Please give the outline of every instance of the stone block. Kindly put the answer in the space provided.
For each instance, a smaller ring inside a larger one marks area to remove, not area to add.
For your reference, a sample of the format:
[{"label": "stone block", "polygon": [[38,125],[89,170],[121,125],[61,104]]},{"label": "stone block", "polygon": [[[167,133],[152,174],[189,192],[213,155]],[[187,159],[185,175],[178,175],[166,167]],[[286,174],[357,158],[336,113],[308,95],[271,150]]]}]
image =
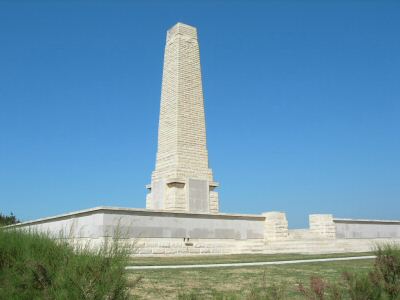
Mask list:
[{"label": "stone block", "polygon": [[309,215],[309,220],[310,232],[317,237],[326,238],[336,238],[336,229],[335,225],[333,221],[333,216],[330,214],[313,214]]},{"label": "stone block", "polygon": [[145,243],[145,247],[153,248],[158,247],[158,242],[156,241],[146,241]]},{"label": "stone block", "polygon": [[158,243],[158,247],[163,248],[168,248],[170,247],[170,243],[167,241],[162,241]]},{"label": "stone block", "polygon": [[200,250],[201,249],[197,248],[188,247],[187,249],[189,253],[196,254],[194,253],[199,254],[200,254]]},{"label": "stone block", "polygon": [[265,224],[264,239],[267,240],[272,241],[286,239],[288,238],[288,223],[286,218],[286,214],[282,212],[267,212],[262,214],[265,216]]},{"label": "stone block", "polygon": [[205,253],[209,253],[212,251],[208,248],[203,248],[205,249],[200,249],[200,253],[202,254]]},{"label": "stone block", "polygon": [[152,254],[165,254],[165,249],[163,248],[153,248],[152,250]]},{"label": "stone block", "polygon": [[187,254],[188,253],[188,249],[185,247],[183,248],[177,248],[176,251],[177,249],[177,254]]},{"label": "stone block", "polygon": [[138,254],[152,254],[152,249],[148,248],[143,248],[138,250]]},{"label": "stone block", "polygon": [[177,253],[177,249],[172,248],[168,248],[166,249],[165,250],[165,254],[176,254]]},{"label": "stone block", "polygon": [[184,245],[183,241],[177,241],[175,242],[171,242],[170,245],[171,248],[182,248]]}]

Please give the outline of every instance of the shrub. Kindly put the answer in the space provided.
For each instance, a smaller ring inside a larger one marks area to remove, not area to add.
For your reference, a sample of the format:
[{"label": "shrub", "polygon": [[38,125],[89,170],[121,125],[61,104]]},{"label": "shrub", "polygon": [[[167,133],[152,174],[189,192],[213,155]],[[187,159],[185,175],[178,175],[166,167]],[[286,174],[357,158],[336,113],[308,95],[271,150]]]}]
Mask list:
[{"label": "shrub", "polygon": [[367,273],[347,272],[343,273],[344,284],[340,285],[328,282],[319,277],[312,277],[310,281],[309,288],[300,283],[297,290],[307,299],[317,300],[330,299],[340,300],[341,299],[363,300],[376,299],[400,299],[400,246],[395,244],[387,244],[382,246],[378,246],[375,251],[376,257],[373,269]]},{"label": "shrub", "polygon": [[386,299],[381,297],[381,291],[374,286],[369,279],[369,274],[355,273],[344,272],[343,277],[345,281],[345,289],[347,293],[349,298],[353,300],[374,299]]},{"label": "shrub", "polygon": [[0,226],[5,226],[15,224],[20,222],[12,212],[10,215],[3,215],[1,212],[0,214]]},{"label": "shrub", "polygon": [[349,295],[351,299],[400,299],[400,249],[399,245],[393,244],[387,244],[382,246],[378,246],[375,252],[376,256],[373,269],[368,274],[344,273],[344,277],[347,284]]},{"label": "shrub", "polygon": [[65,242],[58,242],[42,234],[25,232],[13,230],[0,230],[0,298],[5,299],[128,299],[127,282],[124,271],[127,261],[127,252],[115,241],[106,244],[97,251],[89,250],[89,247],[82,247],[75,249]]},{"label": "shrub", "polygon": [[377,257],[374,264],[374,270],[370,274],[370,279],[373,284],[378,288],[384,292],[390,299],[396,299],[400,298],[400,246],[393,244],[387,244],[382,246],[378,246],[375,252]]}]

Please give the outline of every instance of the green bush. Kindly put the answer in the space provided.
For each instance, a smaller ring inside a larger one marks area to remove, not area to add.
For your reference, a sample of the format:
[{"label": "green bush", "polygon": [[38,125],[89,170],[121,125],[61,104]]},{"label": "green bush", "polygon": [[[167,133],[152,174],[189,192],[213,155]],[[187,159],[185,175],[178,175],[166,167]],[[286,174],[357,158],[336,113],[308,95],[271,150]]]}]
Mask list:
[{"label": "green bush", "polygon": [[124,248],[120,247],[117,242],[106,243],[101,249],[94,251],[86,247],[75,249],[65,242],[58,242],[42,234],[0,229],[0,299],[124,299],[128,299],[128,287],[124,269],[127,263],[127,253]]},{"label": "green bush", "polygon": [[10,215],[3,215],[1,212],[0,214],[0,226],[5,226],[15,224],[20,222],[12,212]]}]

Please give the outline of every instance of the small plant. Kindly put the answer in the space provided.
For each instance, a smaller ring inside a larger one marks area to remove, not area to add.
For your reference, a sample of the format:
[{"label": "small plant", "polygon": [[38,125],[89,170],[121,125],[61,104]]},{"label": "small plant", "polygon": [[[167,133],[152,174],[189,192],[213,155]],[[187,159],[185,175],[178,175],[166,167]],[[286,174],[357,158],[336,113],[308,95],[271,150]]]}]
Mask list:
[{"label": "small plant", "polygon": [[314,276],[313,275],[310,279],[310,286],[309,288],[305,287],[302,283],[299,283],[298,290],[300,293],[308,299],[322,300],[324,299],[325,291],[327,285],[322,278]]},{"label": "small plant", "polygon": [[302,295],[307,299],[314,300],[326,300],[324,299],[338,300],[343,299],[343,291],[337,285],[332,283],[328,283],[327,281],[320,277],[316,276],[311,276],[310,281],[309,288],[300,283],[297,288],[298,292]]}]

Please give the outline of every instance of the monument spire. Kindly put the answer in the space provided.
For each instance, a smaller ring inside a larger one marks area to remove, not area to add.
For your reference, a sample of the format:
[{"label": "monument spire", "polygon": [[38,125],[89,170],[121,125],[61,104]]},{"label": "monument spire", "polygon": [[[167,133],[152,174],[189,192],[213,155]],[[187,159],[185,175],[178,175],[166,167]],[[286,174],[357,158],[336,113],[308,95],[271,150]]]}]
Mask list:
[{"label": "monument spire", "polygon": [[150,209],[159,209],[181,211],[213,213],[218,213],[218,194],[214,189],[219,185],[213,181],[212,171],[208,165],[208,154],[206,142],[206,132],[202,83],[199,48],[196,28],[182,23],[178,23],[167,32],[164,60],[158,138],[158,147],[155,170],[153,171],[151,184],[147,186],[149,191],[146,201],[146,207]]}]

